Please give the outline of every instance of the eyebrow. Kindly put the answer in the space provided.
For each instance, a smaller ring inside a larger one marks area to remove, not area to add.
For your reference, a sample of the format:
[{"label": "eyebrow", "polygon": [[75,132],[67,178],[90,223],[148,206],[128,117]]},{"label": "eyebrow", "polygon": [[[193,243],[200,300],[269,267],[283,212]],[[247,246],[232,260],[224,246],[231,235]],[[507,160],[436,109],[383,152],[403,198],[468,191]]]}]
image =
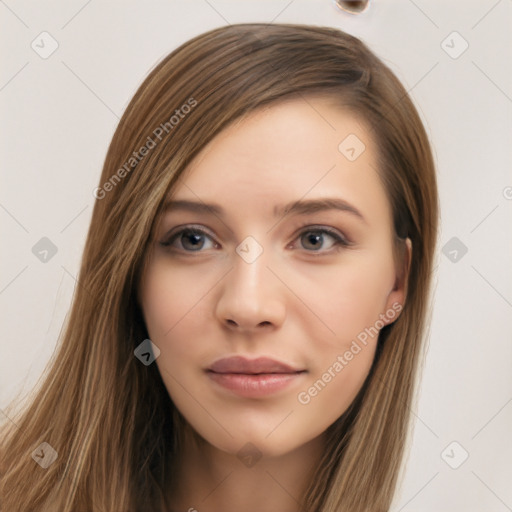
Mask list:
[{"label": "eyebrow", "polygon": [[[367,223],[366,219],[358,209],[346,201],[340,198],[320,198],[322,199],[299,200],[283,205],[275,206],[273,212],[275,217],[283,217],[287,215],[303,215],[315,213],[323,211],[336,210],[348,213]],[[217,204],[186,200],[170,200],[164,206],[164,213],[180,210],[188,211],[196,213],[212,214],[221,217],[224,215],[224,210],[221,206]]]}]

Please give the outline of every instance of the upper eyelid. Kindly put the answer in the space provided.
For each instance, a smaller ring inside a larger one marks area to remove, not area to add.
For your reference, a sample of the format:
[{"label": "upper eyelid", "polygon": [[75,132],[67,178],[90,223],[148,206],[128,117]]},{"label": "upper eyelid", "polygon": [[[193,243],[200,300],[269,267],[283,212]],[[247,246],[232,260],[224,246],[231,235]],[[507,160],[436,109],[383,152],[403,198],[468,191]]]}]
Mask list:
[{"label": "upper eyelid", "polygon": [[177,226],[167,231],[163,236],[164,240],[166,238],[173,237],[180,233],[184,231],[197,231],[206,234],[211,237],[215,239],[215,235],[207,228],[201,225],[193,224],[186,224]]}]

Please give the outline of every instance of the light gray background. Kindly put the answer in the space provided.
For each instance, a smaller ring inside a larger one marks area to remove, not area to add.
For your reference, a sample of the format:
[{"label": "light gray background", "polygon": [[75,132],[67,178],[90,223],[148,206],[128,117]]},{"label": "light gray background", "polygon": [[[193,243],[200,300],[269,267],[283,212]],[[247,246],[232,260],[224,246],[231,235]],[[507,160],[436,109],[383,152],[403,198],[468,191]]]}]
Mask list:
[{"label": "light gray background", "polygon": [[[0,308],[2,316],[0,371],[0,408],[4,408],[18,391],[30,391],[51,355],[70,304],[94,201],[92,191],[98,184],[106,150],[124,108],[148,72],[167,53],[196,34],[229,23],[262,21],[327,25],[338,27],[362,38],[398,74],[421,111],[434,146],[439,176],[442,222],[436,269],[436,293],[430,332],[430,342],[419,399],[412,412],[416,423],[404,481],[393,510],[409,512],[512,511],[512,321],[512,171],[511,137],[512,133],[512,0],[433,1],[421,0],[375,0],[367,14],[352,16],[341,11],[329,0],[255,1],[214,0],[134,2],[67,1],[37,2],[0,1],[1,41],[4,49],[0,77],[2,187],[0,193],[0,213],[3,259],[0,280]],[[42,237],[49,237],[59,251],[44,264],[31,250]],[[51,48],[51,40],[40,33],[47,31],[60,46],[46,59],[31,48],[32,41],[41,52]],[[454,236],[467,247],[467,254],[448,243]]]}]

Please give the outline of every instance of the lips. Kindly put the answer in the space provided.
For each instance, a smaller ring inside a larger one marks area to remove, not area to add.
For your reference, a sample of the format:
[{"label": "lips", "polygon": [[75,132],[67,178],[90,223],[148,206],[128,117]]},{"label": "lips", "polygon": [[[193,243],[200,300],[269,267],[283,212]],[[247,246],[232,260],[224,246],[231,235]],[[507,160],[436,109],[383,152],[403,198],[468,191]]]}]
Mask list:
[{"label": "lips", "polygon": [[235,356],[216,360],[206,371],[208,378],[221,388],[244,398],[262,398],[276,395],[294,385],[297,386],[304,378],[303,374],[307,373],[306,370],[295,368],[285,363],[266,357],[262,357],[255,359],[248,359],[241,356]]},{"label": "lips", "polygon": [[250,375],[265,374],[290,374],[299,373],[305,370],[294,368],[287,364],[267,357],[262,357],[255,359],[248,359],[241,356],[235,356],[233,357],[223,358],[216,361],[208,368],[209,371],[220,374],[246,374]]}]

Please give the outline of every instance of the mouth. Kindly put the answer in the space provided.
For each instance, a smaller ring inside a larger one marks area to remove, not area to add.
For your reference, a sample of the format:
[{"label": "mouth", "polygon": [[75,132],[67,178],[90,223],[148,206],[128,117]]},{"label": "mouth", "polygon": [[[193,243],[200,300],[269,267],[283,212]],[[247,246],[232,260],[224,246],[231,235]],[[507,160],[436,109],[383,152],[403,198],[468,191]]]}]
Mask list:
[{"label": "mouth", "polygon": [[223,388],[247,398],[255,398],[276,393],[284,389],[308,372],[304,369],[295,368],[291,365],[274,359],[263,357],[251,360],[240,356],[219,359],[211,365],[206,371],[209,378]]}]

